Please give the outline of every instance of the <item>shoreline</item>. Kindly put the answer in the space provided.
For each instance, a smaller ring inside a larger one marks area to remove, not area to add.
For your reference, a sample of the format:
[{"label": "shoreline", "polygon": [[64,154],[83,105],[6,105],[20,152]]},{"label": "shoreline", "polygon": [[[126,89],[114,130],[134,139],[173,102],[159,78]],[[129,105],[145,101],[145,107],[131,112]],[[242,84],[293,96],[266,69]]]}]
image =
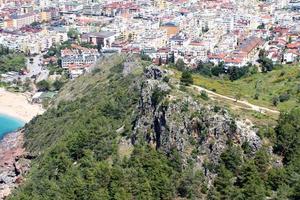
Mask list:
[{"label": "shoreline", "polygon": [[20,130],[10,133],[4,136],[4,137],[0,142],[0,176],[2,181],[0,184],[0,200],[4,199],[11,194],[12,191],[16,188],[22,183],[24,179],[24,175],[29,171],[31,159],[29,155],[24,147],[24,134],[21,128]]},{"label": "shoreline", "polygon": [[21,121],[25,123],[27,123],[33,118],[38,115],[43,114],[44,110],[41,105],[37,104],[33,104],[29,102],[30,97],[23,93],[15,93],[4,90],[6,89],[0,88],[0,114],[2,114],[16,119]]},{"label": "shoreline", "polygon": [[19,117],[4,113],[0,111],[0,116],[5,116],[6,117],[13,118],[13,119],[18,121],[25,125],[27,123],[23,120],[25,119],[22,119]]},{"label": "shoreline", "polygon": [[33,118],[38,115],[43,114],[44,110],[40,104],[31,104],[31,95],[28,93],[15,93],[7,91],[0,87],[0,115],[11,117],[25,124],[20,128],[12,132],[6,133],[0,140],[0,178],[2,181],[0,184],[0,200],[5,198],[10,195],[12,191],[16,188],[22,183],[24,179],[24,175],[29,171],[31,159],[24,146],[24,137],[23,126],[27,123]]}]

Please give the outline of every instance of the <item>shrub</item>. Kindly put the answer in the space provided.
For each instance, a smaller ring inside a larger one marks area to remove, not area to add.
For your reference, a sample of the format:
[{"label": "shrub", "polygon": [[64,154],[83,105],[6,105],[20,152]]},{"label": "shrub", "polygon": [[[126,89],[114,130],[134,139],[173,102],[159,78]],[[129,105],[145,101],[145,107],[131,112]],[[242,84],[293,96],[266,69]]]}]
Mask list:
[{"label": "shrub", "polygon": [[208,99],[209,101],[209,98],[206,92],[207,91],[202,90],[200,94],[200,96],[202,99],[207,101]]},{"label": "shrub", "polygon": [[60,90],[64,84],[65,83],[59,80],[56,80],[53,84],[54,90]]},{"label": "shrub", "polygon": [[182,59],[178,59],[175,65],[176,69],[180,71],[183,71],[185,68],[185,64],[183,60]]},{"label": "shrub", "polygon": [[167,92],[160,89],[161,88],[156,87],[154,90],[153,95],[152,93],[151,99],[152,105],[157,106],[167,94]]},{"label": "shrub", "polygon": [[221,109],[222,108],[216,105],[214,105],[213,110],[215,113],[219,112]]},{"label": "shrub", "polygon": [[259,58],[258,62],[261,64],[262,72],[267,73],[265,72],[272,71],[274,67],[273,64],[272,60],[264,56],[260,58]]},{"label": "shrub", "polygon": [[43,81],[38,82],[36,85],[39,91],[48,91],[50,86],[50,84],[45,80],[41,80]]},{"label": "shrub", "polygon": [[279,74],[280,77],[284,76],[286,72],[285,71],[281,71],[280,76]]},{"label": "shrub", "polygon": [[147,61],[151,61],[152,59],[146,54],[141,54],[140,56],[142,60]]},{"label": "shrub", "polygon": [[168,76],[165,76],[163,79],[164,82],[168,83],[170,79]]},{"label": "shrub", "polygon": [[183,84],[188,86],[189,85],[193,84],[193,80],[192,75],[189,71],[184,71],[181,76],[181,80],[180,78],[181,83],[183,83]]},{"label": "shrub", "polygon": [[243,146],[241,146],[245,154],[250,154],[252,149],[251,148],[251,147],[248,141],[246,141],[241,145]]},{"label": "shrub", "polygon": [[275,106],[279,105],[278,104],[278,100],[279,102],[278,96],[277,98],[276,96],[272,98],[272,104]]},{"label": "shrub", "polygon": [[288,93],[284,93],[279,96],[279,100],[280,102],[284,102],[289,100],[290,96]]},{"label": "shrub", "polygon": [[97,67],[98,68],[94,68],[92,71],[92,73],[93,75],[98,73],[101,72],[101,69]]},{"label": "shrub", "polygon": [[300,84],[298,84],[297,87],[296,91],[298,95],[300,92]]}]

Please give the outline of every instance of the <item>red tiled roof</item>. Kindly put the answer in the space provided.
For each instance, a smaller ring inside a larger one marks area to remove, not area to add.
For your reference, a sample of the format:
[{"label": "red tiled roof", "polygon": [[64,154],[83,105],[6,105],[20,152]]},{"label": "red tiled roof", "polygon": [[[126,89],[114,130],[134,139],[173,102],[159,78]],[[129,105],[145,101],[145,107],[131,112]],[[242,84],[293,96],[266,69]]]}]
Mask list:
[{"label": "red tiled roof", "polygon": [[226,55],[227,54],[221,53],[219,54],[209,54],[208,57],[210,59],[224,59]]},{"label": "red tiled roof", "polygon": [[254,49],[263,43],[263,40],[259,38],[255,37],[253,38],[249,38],[243,43],[242,44],[239,49],[239,51],[240,51],[244,52],[248,54]]},{"label": "red tiled roof", "polygon": [[226,63],[231,63],[240,64],[244,61],[240,58],[234,57],[227,57],[229,58],[225,58],[224,61]]},{"label": "red tiled roof", "polygon": [[295,42],[290,44],[289,45],[288,43],[287,48],[291,49],[295,49],[300,48],[300,42]]},{"label": "red tiled roof", "polygon": [[157,50],[159,53],[168,53],[169,51],[169,49],[167,48],[161,48]]}]

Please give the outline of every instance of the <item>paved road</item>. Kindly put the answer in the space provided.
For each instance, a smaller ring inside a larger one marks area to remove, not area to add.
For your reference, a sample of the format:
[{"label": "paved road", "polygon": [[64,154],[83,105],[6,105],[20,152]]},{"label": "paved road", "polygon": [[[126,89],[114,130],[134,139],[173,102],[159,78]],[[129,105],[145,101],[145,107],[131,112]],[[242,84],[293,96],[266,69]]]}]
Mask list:
[{"label": "paved road", "polygon": [[237,100],[234,98],[229,97],[224,95],[219,94],[214,92],[201,87],[200,86],[192,85],[191,87],[196,89],[200,91],[205,91],[210,96],[215,96],[224,99],[236,102],[237,103],[244,105],[248,107],[252,110],[263,113],[267,112],[275,114],[279,114],[280,112],[276,110],[270,109],[268,108],[255,105],[243,100]]},{"label": "paved road", "polygon": [[34,57],[33,58],[33,62],[30,62],[30,60],[28,57],[27,62],[27,69],[29,72],[29,73],[25,75],[20,77],[21,78],[24,80],[24,79],[32,77],[34,75],[36,76],[36,80],[37,82],[42,80],[47,79],[49,72],[49,71],[42,66],[42,55],[38,55]]},{"label": "paved road", "polygon": [[34,57],[33,58],[32,62],[30,62],[30,58],[26,58],[26,67],[28,71],[29,72],[25,75],[20,75],[16,72],[12,74],[9,75],[4,81],[8,82],[12,82],[15,80],[20,80],[24,81],[27,79],[25,78],[30,78],[34,76],[35,79],[37,83],[38,82],[42,80],[47,79],[49,74],[49,70],[42,66],[42,55],[38,55]]}]

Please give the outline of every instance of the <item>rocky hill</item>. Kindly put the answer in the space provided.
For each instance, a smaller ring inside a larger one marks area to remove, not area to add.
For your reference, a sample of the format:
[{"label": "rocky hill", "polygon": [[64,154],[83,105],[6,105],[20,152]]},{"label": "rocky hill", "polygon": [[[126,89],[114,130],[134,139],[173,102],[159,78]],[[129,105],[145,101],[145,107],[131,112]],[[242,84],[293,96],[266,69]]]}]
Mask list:
[{"label": "rocky hill", "polygon": [[138,106],[138,113],[134,122],[132,140],[133,144],[146,141],[150,144],[154,145],[156,149],[160,149],[167,153],[174,148],[180,153],[185,163],[191,156],[192,151],[197,151],[198,153],[195,160],[200,167],[206,159],[216,164],[219,160],[221,154],[226,148],[229,141],[240,146],[247,142],[250,146],[253,153],[261,147],[261,139],[256,135],[256,131],[250,121],[240,121],[231,117],[225,109],[215,110],[213,106],[205,106],[195,100],[189,96],[174,96],[170,94],[172,90],[168,83],[163,82],[168,73],[155,66],[152,65],[144,69],[144,77],[140,91],[140,98]]},{"label": "rocky hill", "polygon": [[25,147],[35,158],[32,162],[32,167],[24,183],[12,194],[11,199],[255,199],[263,199],[276,196],[281,184],[275,180],[274,170],[280,170],[281,157],[274,155],[272,144],[247,120],[236,119],[225,109],[202,101],[185,90],[180,90],[169,77],[169,70],[145,63],[134,57],[110,57],[110,62],[104,61],[90,74],[81,77],[65,86],[53,106],[43,115],[35,119],[25,127]]}]

